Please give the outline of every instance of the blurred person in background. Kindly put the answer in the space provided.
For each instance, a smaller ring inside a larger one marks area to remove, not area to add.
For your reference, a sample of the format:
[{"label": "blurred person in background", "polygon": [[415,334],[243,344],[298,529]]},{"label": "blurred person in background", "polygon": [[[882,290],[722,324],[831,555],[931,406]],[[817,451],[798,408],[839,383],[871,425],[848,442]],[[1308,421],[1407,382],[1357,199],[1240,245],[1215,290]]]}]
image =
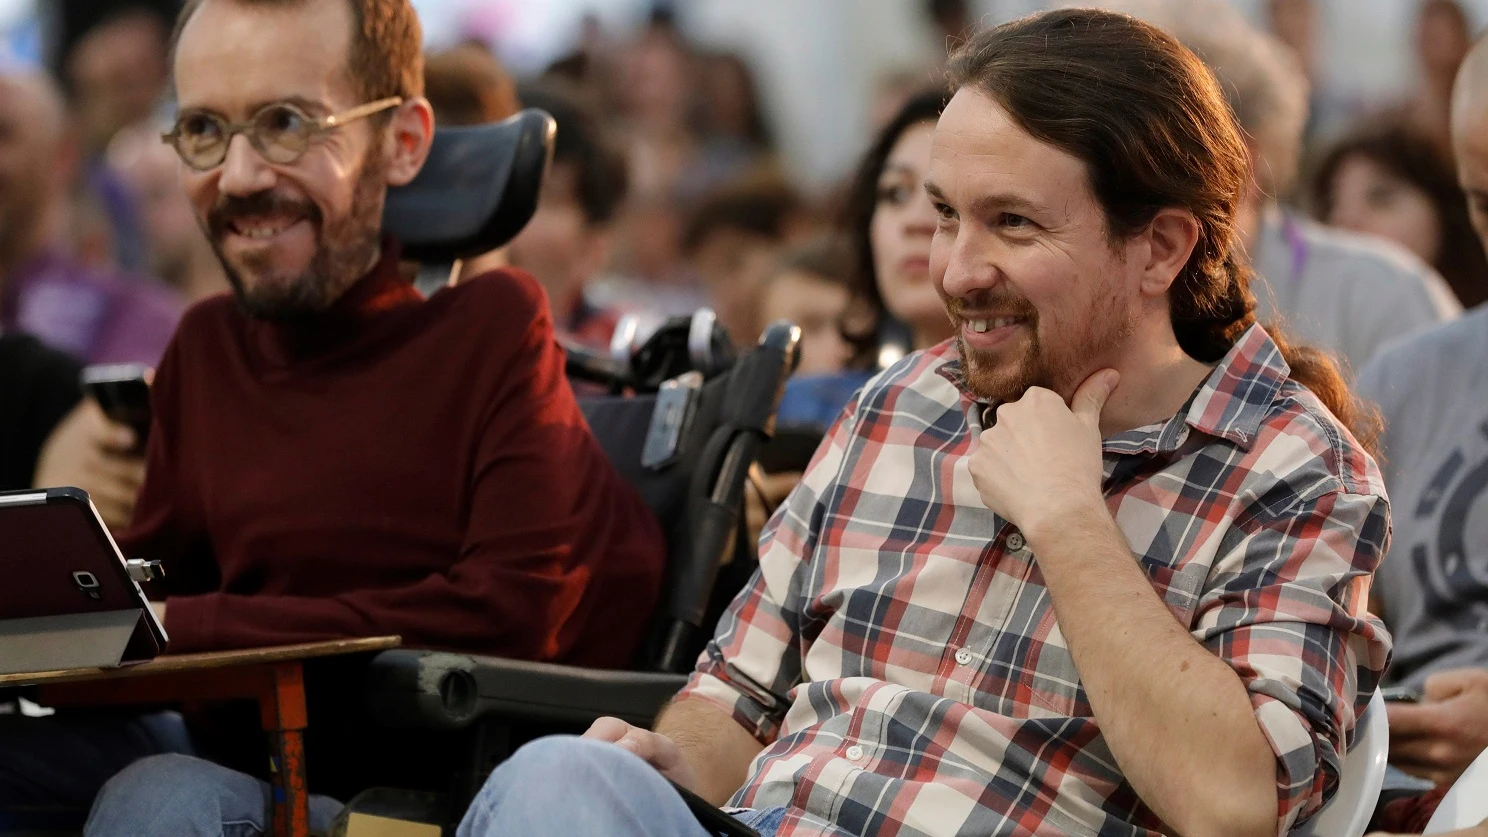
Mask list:
[{"label": "blurred person in background", "polygon": [[[462,127],[500,122],[516,114],[521,108],[514,81],[501,63],[485,46],[475,43],[464,43],[450,49],[425,55],[425,96],[433,110],[437,127]],[[433,275],[434,282],[455,283],[509,265],[508,247],[503,248],[461,260],[455,276]],[[425,278],[422,274],[417,281],[427,294],[431,288],[422,284]],[[442,269],[443,265],[431,266],[430,270]]]},{"label": "blurred person in background", "polygon": [[576,98],[551,85],[521,89],[522,104],[547,111],[557,123],[553,161],[543,184],[535,215],[508,246],[512,264],[531,273],[544,286],[559,334],[590,348],[608,350],[619,315],[593,299],[589,288],[607,269],[611,259],[614,219],[625,196],[628,176],[624,157],[611,145],[595,115]]},{"label": "blurred person in background", "polygon": [[765,172],[723,187],[704,200],[690,218],[683,238],[683,251],[718,320],[736,346],[753,345],[765,325],[760,318],[760,294],[784,248],[802,233],[804,203],[792,187],[785,181]]},{"label": "blurred person in background", "polygon": [[138,362],[153,365],[159,360],[181,314],[184,301],[174,292],[159,283],[81,265],[67,249],[67,231],[72,223],[70,190],[79,173],[78,141],[67,130],[68,115],[59,90],[49,78],[39,73],[16,73],[0,76],[0,328],[34,334],[38,339],[87,363]]},{"label": "blurred person in background", "polygon": [[841,329],[852,351],[846,370],[835,375],[793,378],[787,385],[780,407],[781,421],[829,426],[857,388],[910,351],[930,348],[954,336],[954,329],[929,274],[930,247],[938,219],[922,184],[929,171],[931,140],[946,94],[939,87],[912,95],[874,139],[852,178],[844,213],[844,231],[854,260],[848,304]]},{"label": "blurred person in background", "polygon": [[91,157],[101,156],[117,133],[126,127],[153,119],[164,98],[169,78],[168,55],[169,26],[159,15],[143,7],[127,6],[90,28],[72,47],[65,61],[66,82],[73,100],[85,153]]},{"label": "blurred person in background", "polygon": [[[1392,501],[1394,532],[1389,552],[1376,574],[1375,607],[1396,639],[1388,682],[1420,692],[1419,703],[1389,705],[1390,763],[1445,789],[1488,745],[1488,572],[1488,517],[1482,515],[1488,493],[1488,378],[1483,373],[1483,358],[1488,355],[1488,308],[1480,306],[1459,319],[1398,342],[1360,372],[1359,393],[1378,402],[1385,422],[1383,470]],[[1488,41],[1480,41],[1470,52],[1457,76],[1451,110],[1452,135],[1458,174],[1475,231],[1488,247]],[[1431,811],[1424,810],[1395,829],[1424,824]]]},{"label": "blurred person in background", "polygon": [[500,61],[487,49],[477,44],[465,43],[446,50],[427,54],[425,61],[426,97],[434,110],[436,125],[467,126],[499,122],[517,113],[521,108],[515,83]]},{"label": "blurred person in background", "polygon": [[851,355],[851,348],[842,336],[842,322],[849,299],[848,286],[852,278],[852,256],[850,248],[839,237],[823,234],[789,250],[782,257],[776,270],[765,282],[760,299],[760,322],[767,324],[780,320],[790,321],[801,329],[800,359],[794,374],[801,376],[829,375],[843,372]]},{"label": "blurred person in background", "polygon": [[1460,314],[1461,307],[1444,280],[1422,260],[1393,243],[1330,229],[1301,216],[1281,204],[1280,198],[1290,192],[1297,176],[1307,115],[1307,82],[1293,54],[1273,36],[1253,28],[1231,7],[1220,0],[1127,0],[1116,5],[1169,30],[1211,66],[1244,131],[1252,167],[1251,185],[1237,217],[1243,248],[1259,278],[1252,288],[1257,298],[1257,316],[1262,322],[1277,323],[1298,340],[1332,352],[1344,362],[1346,376],[1351,376],[1389,340]]},{"label": "blurred person in background", "polygon": [[1296,55],[1299,68],[1307,80],[1309,92],[1308,116],[1304,133],[1309,139],[1317,135],[1328,108],[1323,81],[1318,70],[1320,59],[1319,23],[1320,13],[1316,0],[1267,0],[1266,17],[1270,32]]},{"label": "blurred person in background", "polygon": [[1463,306],[1471,309],[1488,298],[1488,260],[1471,224],[1466,199],[1459,185],[1450,157],[1444,156],[1436,143],[1403,125],[1367,129],[1343,138],[1326,151],[1312,180],[1312,205],[1317,218],[1331,226],[1395,241],[1438,270]]},{"label": "blurred person in background", "polygon": [[174,151],[160,140],[160,131],[151,122],[121,130],[111,143],[108,155],[109,166],[131,191],[148,243],[151,273],[174,288],[191,303],[230,290],[226,276],[195,216],[179,180],[179,159]]},{"label": "blurred person in background", "polygon": [[1398,113],[1414,131],[1436,143],[1445,151],[1450,148],[1449,110],[1453,83],[1459,68],[1473,41],[1472,27],[1466,11],[1456,0],[1422,0],[1413,32],[1413,44],[1419,76],[1417,88],[1399,105]]},{"label": "blurred person in background", "polygon": [[684,201],[772,162],[774,142],[760,97],[757,81],[748,63],[737,53],[700,54],[696,59],[696,88],[694,96],[699,147],[696,159],[682,174],[677,187],[678,198]]},{"label": "blurred person in background", "polygon": [[[83,187],[101,211],[98,219],[106,224],[113,263],[129,271],[144,271],[149,263],[148,237],[126,187],[105,163],[106,149],[115,136],[128,126],[152,123],[164,99],[168,80],[167,60],[169,25],[159,12],[159,3],[125,1],[82,32],[63,57],[62,76],[77,119],[83,154]],[[94,232],[95,237],[102,238],[103,232]]]},{"label": "blurred person in background", "polygon": [[693,58],[668,12],[658,12],[635,40],[620,51],[616,85],[619,123],[627,148],[633,188],[642,196],[672,196],[688,167],[692,165],[698,150],[698,139],[689,118],[694,94],[692,79]]}]

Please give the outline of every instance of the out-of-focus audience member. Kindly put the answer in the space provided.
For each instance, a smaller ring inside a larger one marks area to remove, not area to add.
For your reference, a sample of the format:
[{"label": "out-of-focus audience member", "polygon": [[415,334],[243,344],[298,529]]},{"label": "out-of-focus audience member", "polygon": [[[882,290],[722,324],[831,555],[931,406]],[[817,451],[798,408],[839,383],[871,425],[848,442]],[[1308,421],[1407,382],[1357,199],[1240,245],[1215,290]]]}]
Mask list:
[{"label": "out-of-focus audience member", "polygon": [[77,175],[79,158],[76,139],[68,132],[65,105],[55,84],[41,73],[0,75],[0,327],[32,334],[48,344],[87,362],[158,362],[184,307],[181,297],[161,284],[81,265],[67,252],[65,241],[69,220],[69,190]]},{"label": "out-of-focus audience member", "polygon": [[85,152],[90,156],[101,155],[118,132],[126,127],[151,120],[160,105],[168,82],[168,27],[158,15],[143,8],[128,8],[94,26],[75,43],[67,57],[65,69],[70,93],[74,101]]},{"label": "out-of-focus audience member", "polygon": [[592,299],[588,288],[608,268],[612,247],[612,223],[624,197],[627,184],[624,157],[611,145],[595,115],[575,98],[552,85],[522,89],[523,104],[547,111],[557,123],[553,161],[543,185],[535,215],[511,243],[508,253],[513,264],[535,276],[545,289],[558,333],[597,350],[608,348],[619,315]]},{"label": "out-of-focus audience member", "polygon": [[197,222],[179,178],[180,161],[174,151],[160,140],[160,131],[148,123],[120,130],[110,145],[108,156],[109,165],[131,190],[148,243],[152,274],[173,287],[189,301],[194,302],[229,290],[228,280],[208,239]]},{"label": "out-of-focus audience member", "polygon": [[891,365],[910,351],[929,348],[954,336],[955,331],[929,273],[929,255],[938,217],[922,185],[930,167],[931,144],[937,120],[947,94],[938,88],[913,95],[876,136],[853,177],[844,214],[845,231],[854,260],[849,305],[843,320],[843,333],[853,351],[847,370],[834,375],[794,377],[787,385],[778,413],[782,422],[827,428],[836,418],[852,394],[880,369]]},{"label": "out-of-focus audience member", "polygon": [[766,281],[760,301],[762,324],[787,319],[801,329],[800,358],[796,373],[800,375],[819,375],[841,373],[851,356],[851,348],[842,335],[841,329],[849,298],[848,285],[852,277],[852,254],[846,243],[833,236],[820,236],[789,251],[783,256],[777,269]]},{"label": "out-of-focus audience member", "polygon": [[1282,43],[1289,47],[1298,60],[1299,68],[1307,80],[1309,91],[1308,113],[1304,135],[1310,138],[1316,135],[1319,124],[1325,117],[1324,112],[1327,108],[1321,79],[1318,72],[1320,45],[1318,32],[1320,11],[1315,0],[1268,0],[1266,17],[1270,32]]},{"label": "out-of-focus audience member", "polygon": [[478,45],[467,43],[426,56],[425,72],[426,96],[434,112],[437,125],[466,126],[498,122],[516,114],[521,108],[515,83],[498,59],[488,50]]},{"label": "out-of-focus audience member", "polygon": [[1318,219],[1331,226],[1395,241],[1429,263],[1442,275],[1464,307],[1474,307],[1488,298],[1488,259],[1473,229],[1464,195],[1458,184],[1452,161],[1442,153],[1437,144],[1402,125],[1368,129],[1341,139],[1324,154],[1312,182],[1312,204]]},{"label": "out-of-focus audience member", "polygon": [[736,346],[754,344],[765,324],[760,320],[760,292],[775,266],[783,247],[800,235],[805,205],[787,182],[768,174],[746,177],[715,192],[699,206],[690,219],[683,237],[683,251],[720,322]]},{"label": "out-of-focus audience member", "polygon": [[98,220],[105,222],[110,235],[111,261],[129,271],[145,271],[148,260],[148,232],[143,229],[126,188],[105,164],[104,155],[111,140],[128,126],[153,122],[164,97],[168,76],[168,25],[158,12],[140,4],[124,3],[119,11],[95,23],[72,45],[62,64],[67,89],[76,112],[84,159],[83,187],[102,211]]},{"label": "out-of-focus audience member", "polygon": [[[1360,392],[1378,402],[1386,422],[1383,444],[1385,477],[1395,512],[1391,551],[1379,568],[1375,597],[1396,641],[1389,680],[1425,691],[1419,705],[1390,705],[1390,760],[1394,765],[1435,782],[1450,783],[1488,744],[1488,580],[1481,569],[1488,563],[1488,531],[1481,510],[1488,499],[1488,439],[1482,431],[1488,419],[1488,377],[1483,374],[1483,358],[1488,356],[1488,308],[1479,307],[1460,319],[1407,339],[1383,353],[1360,372]],[[1456,162],[1474,227],[1481,239],[1488,243],[1488,43],[1478,43],[1459,72],[1451,113]]]},{"label": "out-of-focus audience member", "polygon": [[[489,50],[479,44],[465,43],[447,50],[427,55],[425,61],[425,96],[433,110],[437,126],[458,127],[500,122],[516,114],[520,109],[515,83],[509,73]],[[461,260],[455,282],[509,265],[507,248],[503,248]],[[434,276],[435,281],[449,282],[450,276]]]},{"label": "out-of-focus audience member", "polygon": [[933,89],[911,97],[875,139],[853,178],[846,209],[847,232],[857,264],[848,338],[854,346],[856,366],[878,368],[893,364],[899,357],[880,357],[886,332],[906,329],[910,339],[907,351],[928,348],[954,336],[954,330],[929,274],[929,248],[938,222],[935,210],[922,185],[930,167],[930,150],[936,122],[945,98],[943,91]]},{"label": "out-of-focus audience member", "polygon": [[1244,247],[1260,280],[1253,285],[1260,321],[1279,323],[1298,340],[1335,353],[1344,362],[1350,377],[1390,339],[1458,315],[1461,308],[1443,279],[1419,259],[1395,244],[1323,227],[1281,205],[1278,198],[1289,193],[1297,175],[1307,111],[1307,83],[1294,57],[1277,39],[1250,27],[1238,13],[1220,0],[1169,0],[1150,4],[1152,21],[1170,30],[1212,67],[1245,133],[1253,167],[1252,184],[1237,220]]},{"label": "out-of-focus audience member", "polygon": [[1449,110],[1453,83],[1459,68],[1473,41],[1472,27],[1466,11],[1457,0],[1423,0],[1419,7],[1413,34],[1413,45],[1419,73],[1419,85],[1400,107],[1399,112],[1412,129],[1446,149],[1450,142]]},{"label": "out-of-focus audience member", "polygon": [[692,57],[668,13],[658,13],[637,38],[622,50],[618,58],[616,89],[619,112],[619,125],[626,143],[633,186],[639,195],[672,197],[685,172],[695,159],[699,146],[689,118],[692,101]]},{"label": "out-of-focus audience member", "polygon": [[696,57],[695,92],[699,149],[696,159],[684,173],[676,193],[678,199],[685,202],[770,162],[775,143],[762,104],[757,81],[748,63],[736,53],[711,53]]}]

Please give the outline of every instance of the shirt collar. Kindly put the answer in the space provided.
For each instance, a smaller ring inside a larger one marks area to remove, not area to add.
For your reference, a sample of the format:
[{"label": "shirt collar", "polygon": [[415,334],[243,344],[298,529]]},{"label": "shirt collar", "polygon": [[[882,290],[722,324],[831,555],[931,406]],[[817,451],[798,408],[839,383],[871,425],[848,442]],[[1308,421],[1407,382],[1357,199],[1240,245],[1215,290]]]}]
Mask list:
[{"label": "shirt collar", "polygon": [[[1276,343],[1261,325],[1253,324],[1244,332],[1175,416],[1163,423],[1130,430],[1105,439],[1102,446],[1107,453],[1130,455],[1146,452],[1175,452],[1186,440],[1190,429],[1226,440],[1246,450],[1252,445],[1276,395],[1290,375],[1291,370]],[[965,408],[976,411],[979,421],[982,411],[996,405],[979,400],[967,389],[961,357],[953,344],[941,354],[946,358],[934,371],[953,384],[961,391]]]}]

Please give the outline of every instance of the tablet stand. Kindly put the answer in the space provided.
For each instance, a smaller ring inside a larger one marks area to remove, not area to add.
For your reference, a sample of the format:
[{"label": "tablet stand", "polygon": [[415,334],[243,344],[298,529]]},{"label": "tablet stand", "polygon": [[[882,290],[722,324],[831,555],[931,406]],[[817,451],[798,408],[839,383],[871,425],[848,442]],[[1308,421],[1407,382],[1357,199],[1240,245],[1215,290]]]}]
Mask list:
[{"label": "tablet stand", "polygon": [[152,643],[140,609],[121,610],[0,620],[0,675],[80,668],[108,668],[147,658],[153,654]]}]

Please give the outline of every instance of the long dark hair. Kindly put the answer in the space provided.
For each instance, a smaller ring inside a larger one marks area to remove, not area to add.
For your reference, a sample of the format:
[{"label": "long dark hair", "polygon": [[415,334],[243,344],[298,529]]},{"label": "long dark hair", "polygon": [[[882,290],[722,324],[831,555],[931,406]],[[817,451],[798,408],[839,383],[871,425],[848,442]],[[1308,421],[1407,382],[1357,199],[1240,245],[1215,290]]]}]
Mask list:
[{"label": "long dark hair", "polygon": [[885,324],[891,320],[879,288],[871,240],[871,227],[878,203],[878,184],[893,148],[907,131],[916,125],[936,122],[948,98],[945,88],[938,86],[912,95],[888,123],[880,131],[860,162],[852,180],[843,213],[842,226],[854,259],[854,269],[849,287],[850,297],[848,313],[843,322],[842,333],[854,352],[850,363],[854,368],[871,368],[877,363],[877,351]]},{"label": "long dark hair", "polygon": [[[1063,9],[1032,16],[977,33],[949,59],[948,68],[952,92],[968,86],[991,97],[1029,134],[1078,158],[1088,167],[1093,192],[1105,211],[1111,239],[1121,240],[1144,230],[1164,207],[1182,207],[1193,214],[1199,227],[1198,243],[1169,291],[1170,318],[1179,345],[1189,356],[1206,363],[1218,362],[1256,320],[1250,270],[1238,256],[1235,216],[1251,173],[1244,140],[1214,76],[1201,60],[1164,31],[1123,14],[1091,9]],[[1293,346],[1272,330],[1296,380],[1307,387],[1371,450],[1378,424],[1355,399],[1331,358],[1321,351]]]},{"label": "long dark hair", "polygon": [[1313,209],[1318,218],[1325,221],[1333,210],[1333,185],[1339,171],[1348,160],[1357,156],[1365,158],[1418,189],[1427,196],[1436,212],[1440,229],[1441,244],[1433,265],[1445,279],[1465,307],[1472,307],[1488,299],[1488,260],[1472,226],[1464,195],[1457,181],[1452,162],[1437,144],[1402,124],[1368,128],[1344,137],[1330,148],[1320,162],[1312,182]]}]

